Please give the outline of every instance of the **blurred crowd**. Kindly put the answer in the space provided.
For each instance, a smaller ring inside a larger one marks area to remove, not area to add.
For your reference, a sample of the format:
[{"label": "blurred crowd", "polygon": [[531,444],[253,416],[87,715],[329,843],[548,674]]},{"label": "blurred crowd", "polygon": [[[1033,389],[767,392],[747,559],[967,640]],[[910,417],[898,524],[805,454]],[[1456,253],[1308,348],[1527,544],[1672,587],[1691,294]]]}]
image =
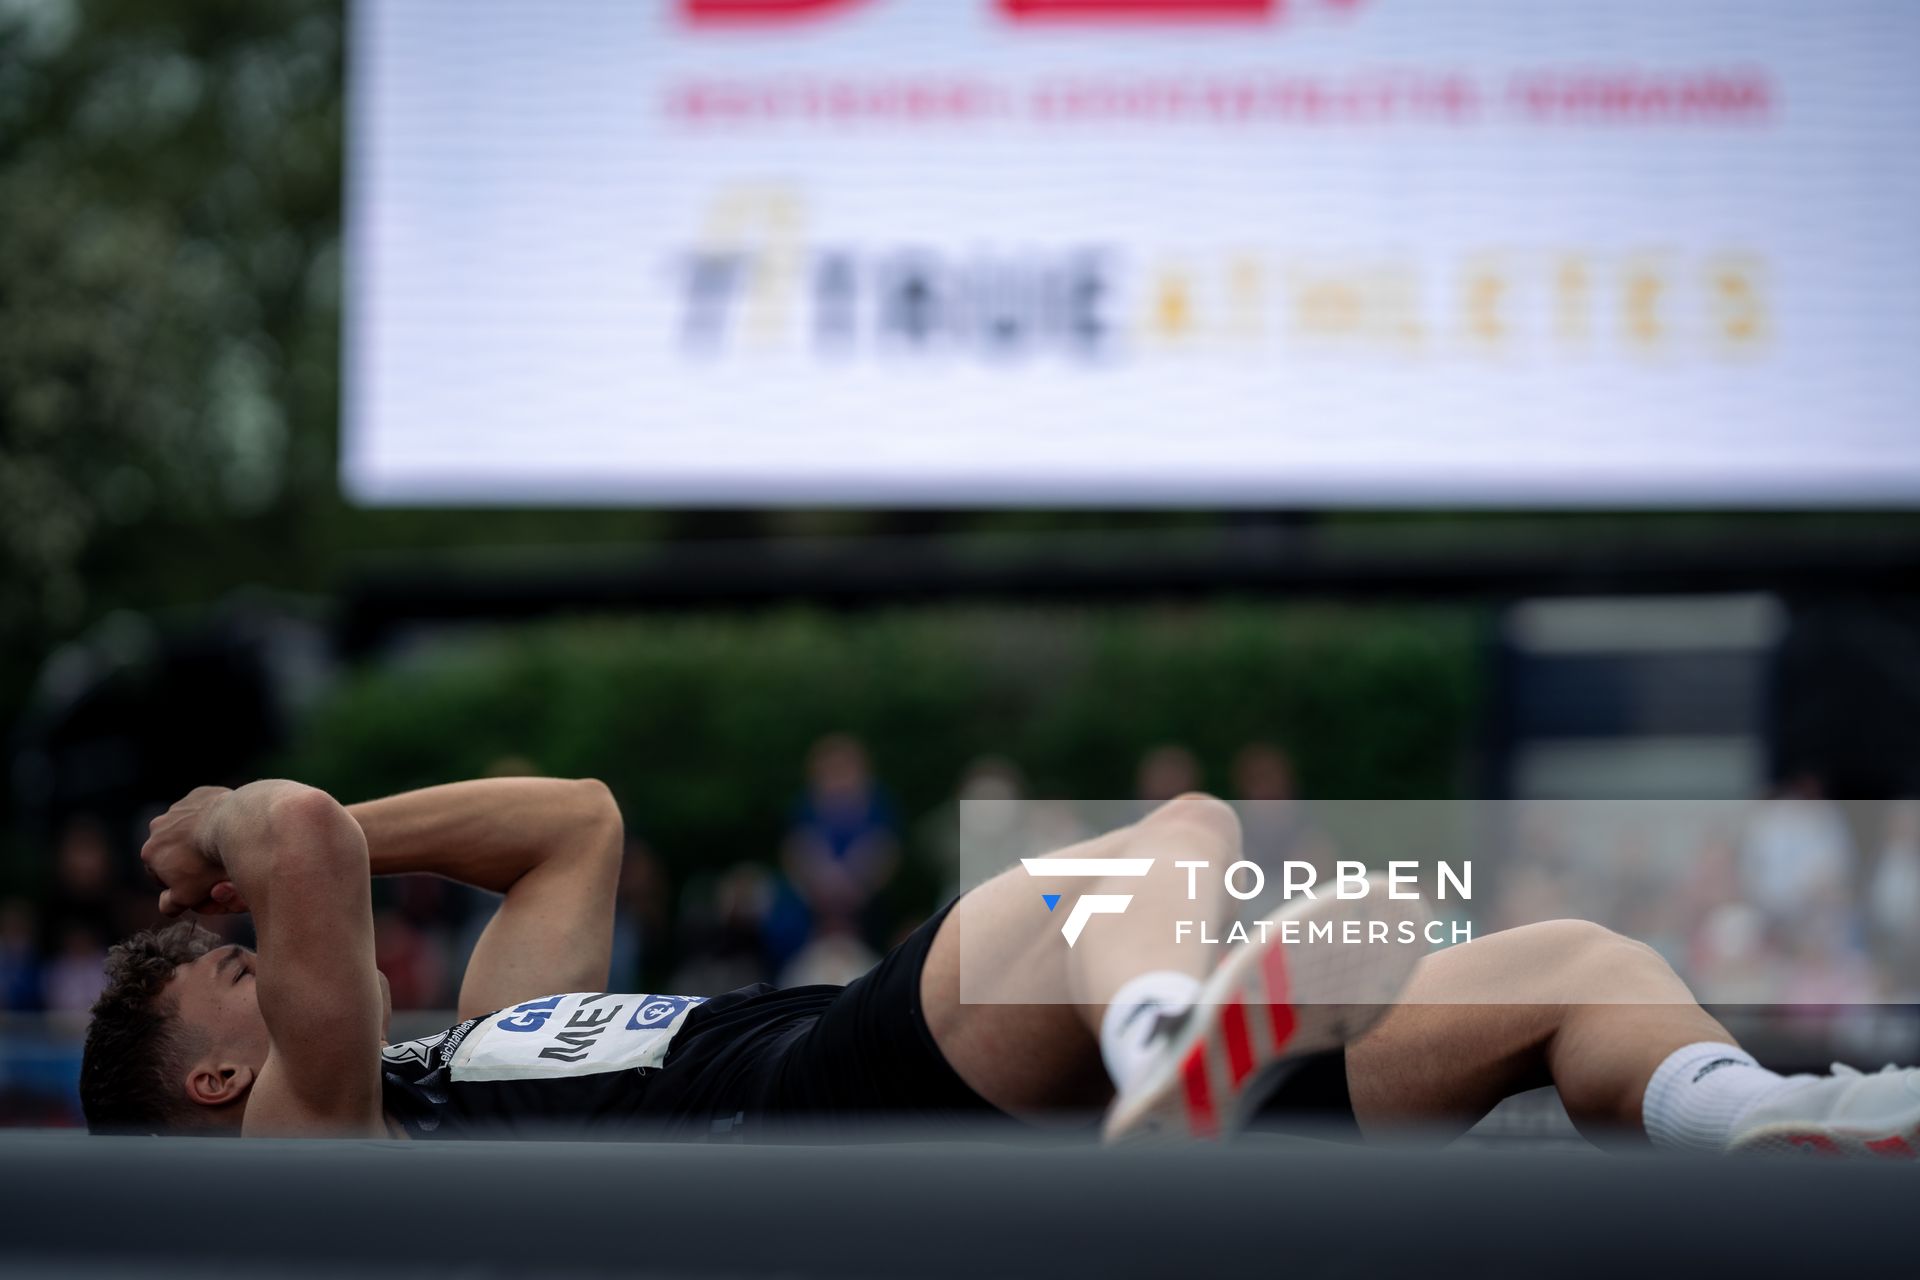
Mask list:
[{"label": "blurred crowd", "polygon": [[1838,802],[1828,797],[1818,777],[1802,773],[1759,802],[1615,808],[1611,818],[1602,810],[1538,810],[1522,821],[1484,925],[1488,929],[1567,915],[1595,919],[1656,948],[1705,1001],[1717,1005],[1791,1005],[1804,1021],[1840,1017],[1848,1006],[1920,1001],[1920,801]]},{"label": "blurred crowd", "polygon": [[[1596,920],[1655,946],[1712,1003],[1789,1003],[1814,1009],[1920,997],[1920,801],[1844,807],[1824,797],[1817,779],[1799,776],[1758,804],[1697,806],[1681,818],[1663,810],[1648,821],[1594,820],[1595,813],[1641,812],[1537,805],[1487,873],[1472,908],[1478,932],[1567,915]],[[968,836],[994,865],[1076,843],[1109,824],[1068,802],[1032,800],[1016,764],[993,756],[972,761],[955,781],[950,799],[927,814],[904,815],[861,740],[838,732],[817,740],[798,767],[786,830],[778,848],[673,882],[666,861],[645,840],[645,814],[629,814],[627,850],[618,886],[612,982],[617,989],[711,993],[761,981],[783,985],[848,982],[964,886],[960,808],[968,801],[1025,802],[974,810]],[[119,842],[101,822],[81,815],[60,832],[43,896],[0,898],[0,1009],[82,1016],[100,991],[104,953],[113,939],[157,921],[152,891],[139,874],[132,838]],[[1269,870],[1270,889],[1284,860],[1305,860],[1330,877],[1337,842],[1297,797],[1293,760],[1279,744],[1253,741],[1235,754],[1227,778],[1208,778],[1194,752],[1175,743],[1153,747],[1137,763],[1133,802],[1143,808],[1188,791],[1212,789],[1247,804],[1242,809],[1246,856]],[[492,911],[488,895],[431,876],[398,876],[376,884],[376,952],[398,1010],[452,1008],[467,957]],[[206,922],[245,941],[247,921],[242,917]]]},{"label": "blurred crowd", "polygon": [[[799,764],[786,832],[777,849],[672,883],[665,860],[646,842],[644,814],[628,813],[628,843],[618,889],[612,982],[617,989],[711,993],[759,981],[787,985],[848,982],[960,889],[959,812],[962,801],[1025,801],[1026,784],[1016,764],[993,756],[973,761],[960,773],[949,800],[927,814],[904,814],[860,739],[839,732],[819,739]],[[133,856],[142,833],[114,833],[93,817],[69,819],[55,842],[46,888],[40,896],[0,898],[0,1010],[82,1016],[101,990],[105,949],[118,937],[158,922],[154,897]],[[491,912],[488,895],[430,876],[401,876],[376,883],[376,962],[389,979],[396,1010],[452,1008],[465,961]],[[1286,802],[1294,795],[1293,765],[1283,749],[1253,742],[1236,755],[1226,789],[1241,799]],[[1193,751],[1166,744],[1148,751],[1139,763],[1134,793],[1144,805],[1211,785]],[[1020,827],[1006,857],[1060,848],[1092,835],[1085,816],[1066,804],[1019,805]],[[1310,836],[1305,824],[1263,819],[1248,823],[1249,855],[1265,863],[1301,855]],[[215,917],[202,923],[247,942],[247,919]],[[1265,804],[1260,816],[1284,811]]]}]

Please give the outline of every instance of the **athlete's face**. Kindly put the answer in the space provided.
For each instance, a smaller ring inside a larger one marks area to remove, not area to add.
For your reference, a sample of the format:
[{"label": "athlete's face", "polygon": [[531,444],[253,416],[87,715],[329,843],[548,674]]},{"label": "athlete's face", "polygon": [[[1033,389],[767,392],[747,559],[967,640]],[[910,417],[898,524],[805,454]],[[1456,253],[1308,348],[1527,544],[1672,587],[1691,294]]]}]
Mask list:
[{"label": "athlete's face", "polygon": [[[175,1015],[186,1028],[189,1053],[184,1086],[192,1100],[217,1108],[242,1100],[267,1059],[270,1043],[266,1020],[260,1009],[257,986],[258,957],[254,951],[234,944],[214,949],[175,969],[169,988],[176,1001]],[[384,975],[376,971],[383,997],[382,1042],[386,1039],[392,1011],[390,987]]]},{"label": "athlete's face", "polygon": [[176,1015],[185,1029],[189,1060],[183,1065],[189,1077],[183,1082],[191,1098],[208,1106],[240,1101],[267,1059],[269,1041],[266,1024],[258,1003],[255,953],[236,944],[214,949],[176,968],[170,988],[176,1002]]}]

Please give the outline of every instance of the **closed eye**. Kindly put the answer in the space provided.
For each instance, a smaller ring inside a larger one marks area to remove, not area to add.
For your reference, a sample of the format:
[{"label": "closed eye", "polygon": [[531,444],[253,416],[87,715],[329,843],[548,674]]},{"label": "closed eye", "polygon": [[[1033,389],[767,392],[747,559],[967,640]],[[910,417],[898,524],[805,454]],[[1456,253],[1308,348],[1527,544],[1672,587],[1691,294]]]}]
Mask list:
[{"label": "closed eye", "polygon": [[230,948],[225,956],[218,963],[218,967],[231,971],[230,983],[236,984],[247,970],[245,950],[237,945]]}]

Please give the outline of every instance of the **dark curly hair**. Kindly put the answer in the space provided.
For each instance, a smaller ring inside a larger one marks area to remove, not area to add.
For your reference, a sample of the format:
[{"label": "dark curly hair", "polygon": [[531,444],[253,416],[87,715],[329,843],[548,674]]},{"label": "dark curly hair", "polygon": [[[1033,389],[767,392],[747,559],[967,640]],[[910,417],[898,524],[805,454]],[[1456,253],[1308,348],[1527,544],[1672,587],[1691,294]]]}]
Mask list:
[{"label": "dark curly hair", "polygon": [[89,1131],[96,1134],[155,1134],[194,1128],[194,1107],[183,1095],[179,1078],[192,1048],[192,1035],[176,1017],[176,1001],[165,990],[176,969],[222,944],[220,937],[186,920],[140,933],[111,948],[106,961],[107,983],[92,1009],[80,1070],[80,1096]]}]

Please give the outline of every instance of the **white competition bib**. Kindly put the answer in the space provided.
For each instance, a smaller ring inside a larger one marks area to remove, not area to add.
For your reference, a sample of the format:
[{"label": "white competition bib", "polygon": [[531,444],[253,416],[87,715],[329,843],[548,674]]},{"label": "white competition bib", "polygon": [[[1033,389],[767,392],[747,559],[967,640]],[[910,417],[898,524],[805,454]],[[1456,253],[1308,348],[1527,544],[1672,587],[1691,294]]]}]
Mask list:
[{"label": "white competition bib", "polygon": [[608,993],[569,993],[526,1002],[481,1019],[452,1053],[449,1073],[454,1082],[559,1078],[658,1067],[664,1062],[671,1040],[703,997]]}]

